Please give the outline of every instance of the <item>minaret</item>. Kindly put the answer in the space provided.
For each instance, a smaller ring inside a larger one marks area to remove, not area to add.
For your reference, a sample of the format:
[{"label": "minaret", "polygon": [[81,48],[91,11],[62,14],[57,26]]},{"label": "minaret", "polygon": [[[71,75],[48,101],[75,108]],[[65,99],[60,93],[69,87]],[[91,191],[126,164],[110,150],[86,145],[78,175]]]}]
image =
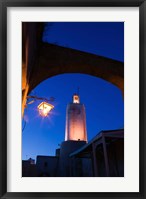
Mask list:
[{"label": "minaret", "polygon": [[73,96],[72,103],[71,103],[67,105],[66,116],[66,126],[65,137],[65,141],[73,140],[74,141],[87,141],[86,123],[86,119],[85,110],[84,104],[81,104],[80,101],[79,95],[75,94]]},{"label": "minaret", "polygon": [[73,152],[84,146],[87,142],[86,123],[85,109],[84,105],[80,103],[80,100],[79,95],[75,94],[73,96],[72,103],[70,103],[67,105],[66,114],[66,126],[65,137],[65,141],[62,142],[60,147],[59,166],[58,170],[59,172],[59,176],[64,177],[70,176],[70,171],[71,173],[70,166],[70,159],[69,155]]}]

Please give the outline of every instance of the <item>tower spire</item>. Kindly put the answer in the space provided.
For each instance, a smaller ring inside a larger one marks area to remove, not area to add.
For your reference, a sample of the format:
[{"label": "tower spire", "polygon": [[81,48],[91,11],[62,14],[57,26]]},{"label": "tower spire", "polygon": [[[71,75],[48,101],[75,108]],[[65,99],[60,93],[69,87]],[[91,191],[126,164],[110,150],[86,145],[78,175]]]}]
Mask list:
[{"label": "tower spire", "polygon": [[78,86],[77,90],[77,94],[79,97],[79,92],[80,88]]},{"label": "tower spire", "polygon": [[79,95],[75,94],[73,96],[73,103],[78,103],[79,105],[80,101]]}]

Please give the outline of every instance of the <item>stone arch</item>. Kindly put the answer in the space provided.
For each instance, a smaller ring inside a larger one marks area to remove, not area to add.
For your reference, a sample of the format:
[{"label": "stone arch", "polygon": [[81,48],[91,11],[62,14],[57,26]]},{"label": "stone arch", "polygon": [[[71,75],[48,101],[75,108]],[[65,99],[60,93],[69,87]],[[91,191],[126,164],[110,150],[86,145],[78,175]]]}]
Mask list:
[{"label": "stone arch", "polygon": [[119,61],[96,55],[69,48],[59,46],[42,42],[43,23],[28,22],[23,22],[22,25],[22,115],[23,115],[27,97],[28,93],[44,80],[48,78],[59,74],[70,73],[79,73],[86,74],[101,78],[115,85],[122,91],[122,95],[124,95],[124,63]]},{"label": "stone arch", "polygon": [[29,87],[29,91],[30,91],[43,81],[48,78],[56,75],[68,73],[79,73],[91,75],[96,77],[101,78],[117,86],[122,92],[123,95],[124,93],[124,63],[119,61],[114,60],[100,56],[71,49],[46,43],[44,43],[39,53],[39,55],[36,60],[34,69],[30,80]]}]

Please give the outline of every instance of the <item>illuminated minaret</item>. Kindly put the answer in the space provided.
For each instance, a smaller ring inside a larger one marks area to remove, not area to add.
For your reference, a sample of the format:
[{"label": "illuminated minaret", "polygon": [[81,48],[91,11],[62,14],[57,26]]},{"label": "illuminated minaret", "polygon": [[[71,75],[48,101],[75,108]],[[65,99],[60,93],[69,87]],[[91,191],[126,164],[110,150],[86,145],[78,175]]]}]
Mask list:
[{"label": "illuminated minaret", "polygon": [[87,141],[86,123],[86,120],[85,109],[84,105],[80,103],[80,100],[79,95],[75,94],[73,96],[73,102],[67,105],[66,116],[66,126],[65,137],[65,141],[73,140],[74,141]]},{"label": "illuminated minaret", "polygon": [[62,142],[60,147],[59,164],[58,170],[59,172],[59,176],[64,177],[66,177],[70,175],[70,159],[69,155],[72,153],[85,145],[86,145],[87,141],[86,124],[86,120],[85,109],[84,105],[80,103],[79,95],[75,94],[73,96],[73,101],[67,105],[66,114],[66,126],[65,137],[65,141]]}]

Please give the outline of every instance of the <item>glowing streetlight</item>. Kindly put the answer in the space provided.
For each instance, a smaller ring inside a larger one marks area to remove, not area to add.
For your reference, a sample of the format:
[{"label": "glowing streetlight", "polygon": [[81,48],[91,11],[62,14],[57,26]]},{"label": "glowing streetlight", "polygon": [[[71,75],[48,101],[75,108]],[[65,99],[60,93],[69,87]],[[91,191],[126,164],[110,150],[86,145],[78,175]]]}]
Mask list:
[{"label": "glowing streetlight", "polygon": [[54,106],[46,102],[43,102],[39,104],[37,108],[38,108],[39,114],[44,117],[47,117],[49,113],[54,107]]},{"label": "glowing streetlight", "polygon": [[[35,102],[35,100],[39,100],[44,101],[40,103],[37,108],[39,112],[39,114],[43,117],[47,117],[50,112],[54,107],[53,105],[48,103],[49,102],[53,102],[54,100],[54,99],[52,96],[50,99],[34,96],[27,96],[27,100],[28,100],[25,106],[26,109],[27,105],[31,104]],[[24,130],[26,125],[26,121],[24,119],[25,124],[24,122],[24,125],[22,129],[22,133]]]},{"label": "glowing streetlight", "polygon": [[31,101],[28,101],[27,104],[28,106],[28,104],[32,104],[35,100],[39,100],[44,101],[40,103],[37,108],[39,112],[39,114],[43,117],[47,117],[49,113],[54,107],[53,105],[48,102],[53,102],[54,100],[53,96],[52,98],[51,96],[50,99],[40,97],[36,96],[27,96],[27,99],[30,100],[31,98]]}]

